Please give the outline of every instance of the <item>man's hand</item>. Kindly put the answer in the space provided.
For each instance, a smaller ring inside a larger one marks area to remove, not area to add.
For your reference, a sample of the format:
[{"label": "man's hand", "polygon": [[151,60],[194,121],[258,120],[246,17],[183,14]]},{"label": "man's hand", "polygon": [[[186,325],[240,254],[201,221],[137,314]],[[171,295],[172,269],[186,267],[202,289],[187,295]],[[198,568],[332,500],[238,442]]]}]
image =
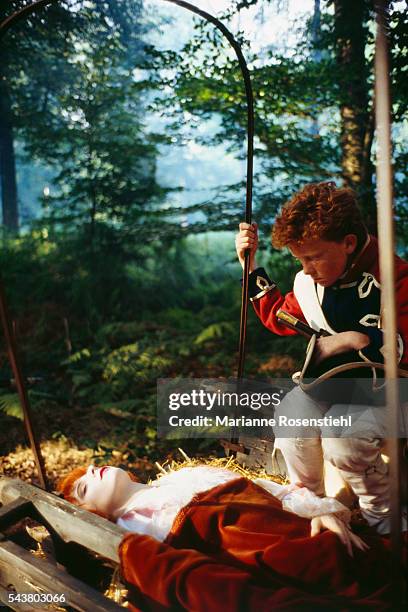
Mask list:
[{"label": "man's hand", "polygon": [[244,255],[246,250],[250,250],[249,272],[252,272],[257,267],[255,261],[255,256],[258,246],[258,227],[256,223],[250,225],[243,222],[239,226],[239,232],[236,236],[235,244],[238,257],[243,269],[244,267]]},{"label": "man's hand", "polygon": [[322,529],[328,529],[337,535],[346,547],[349,555],[353,557],[353,552],[352,547],[353,545],[363,551],[368,550],[369,546],[360,538],[352,532],[348,525],[333,514],[329,514],[313,518],[311,521],[311,537],[313,537],[322,531]]},{"label": "man's hand", "polygon": [[360,350],[366,347],[369,343],[369,337],[363,333],[352,331],[338,333],[330,336],[325,336],[318,338],[313,357],[313,363],[316,365],[329,357],[353,350]]}]

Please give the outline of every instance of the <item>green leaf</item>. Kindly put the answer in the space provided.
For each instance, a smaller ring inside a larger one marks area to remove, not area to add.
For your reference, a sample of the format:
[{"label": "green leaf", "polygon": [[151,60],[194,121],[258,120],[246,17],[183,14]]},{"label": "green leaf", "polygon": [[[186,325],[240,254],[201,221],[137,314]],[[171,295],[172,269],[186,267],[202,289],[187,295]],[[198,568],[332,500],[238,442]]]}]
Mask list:
[{"label": "green leaf", "polygon": [[133,399],[126,399],[121,401],[111,402],[98,403],[95,407],[107,413],[120,418],[127,418],[132,417],[133,419],[135,415],[134,410],[137,405],[140,401]]},{"label": "green leaf", "polygon": [[228,322],[221,322],[219,323],[214,323],[207,327],[198,335],[194,341],[195,344],[202,344],[209,341],[220,338],[224,337],[229,334],[234,332],[234,328],[232,324]]},{"label": "green leaf", "polygon": [[7,394],[0,396],[0,410],[8,416],[14,417],[23,420],[24,417],[23,412],[18,394],[14,393],[15,394]]}]

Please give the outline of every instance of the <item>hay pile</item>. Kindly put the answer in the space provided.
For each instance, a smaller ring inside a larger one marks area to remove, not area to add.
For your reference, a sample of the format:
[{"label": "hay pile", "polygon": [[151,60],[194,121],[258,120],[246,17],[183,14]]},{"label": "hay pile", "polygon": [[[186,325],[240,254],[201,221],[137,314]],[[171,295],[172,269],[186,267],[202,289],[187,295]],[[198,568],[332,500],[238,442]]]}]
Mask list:
[{"label": "hay pile", "polygon": [[263,478],[283,485],[287,482],[283,476],[276,474],[272,475],[267,473],[264,469],[250,469],[239,463],[234,456],[227,457],[191,458],[179,447],[179,451],[182,457],[182,461],[173,460],[162,463],[156,462],[156,466],[160,472],[158,476],[187,467],[193,467],[201,465],[208,465],[229,470],[239,474],[243,477],[253,480],[257,478]]}]

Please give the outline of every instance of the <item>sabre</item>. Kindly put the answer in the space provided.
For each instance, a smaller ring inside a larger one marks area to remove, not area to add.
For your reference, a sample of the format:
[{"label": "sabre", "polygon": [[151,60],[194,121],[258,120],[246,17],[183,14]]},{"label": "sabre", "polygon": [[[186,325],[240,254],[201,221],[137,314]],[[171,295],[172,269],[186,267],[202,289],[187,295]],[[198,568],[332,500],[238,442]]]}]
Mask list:
[{"label": "sabre", "polygon": [[330,333],[323,329],[316,330],[307,324],[301,321],[292,315],[281,309],[280,308],[277,312],[276,316],[279,321],[286,326],[294,330],[305,337],[309,339],[314,335],[318,337],[326,336],[330,336]]}]

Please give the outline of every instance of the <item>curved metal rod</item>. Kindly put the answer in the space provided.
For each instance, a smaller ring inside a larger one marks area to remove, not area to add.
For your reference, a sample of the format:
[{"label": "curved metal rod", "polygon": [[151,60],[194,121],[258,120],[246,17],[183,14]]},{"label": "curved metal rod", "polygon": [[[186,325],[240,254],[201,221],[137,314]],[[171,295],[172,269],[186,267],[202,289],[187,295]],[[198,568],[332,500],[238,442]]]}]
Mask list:
[{"label": "curved metal rod", "polygon": [[26,6],[7,17],[4,21],[0,23],[0,36],[4,34],[7,31],[17,22],[28,17],[31,14],[35,12],[41,8],[46,6],[61,1],[59,0],[37,0],[31,4]]},{"label": "curved metal rod", "polygon": [[[254,144],[254,107],[252,86],[248,68],[240,46],[226,26],[219,20],[212,15],[183,0],[163,0],[170,3],[177,5],[198,15],[217,27],[226,38],[235,51],[244,81],[247,105],[247,164],[245,221],[250,224],[252,219],[253,164]],[[248,306],[249,251],[246,250],[244,264],[241,304],[239,346],[237,376],[239,381],[243,378],[245,354]],[[37,0],[36,2],[23,8],[10,16],[0,24],[0,37],[17,22],[26,18],[35,11],[59,1],[60,0]],[[37,442],[34,437],[32,446],[35,457],[39,457],[37,463],[41,482],[47,483],[40,450]],[[29,407],[26,393],[23,393],[21,398],[25,414],[29,415]],[[231,438],[231,445],[238,440],[236,431]],[[32,430],[30,420],[25,419],[28,431]]]},{"label": "curved metal rod", "polygon": [[[249,71],[241,47],[227,27],[218,19],[209,13],[183,0],[163,0],[172,4],[177,5],[198,15],[217,27],[226,38],[235,51],[244,81],[247,105],[247,158],[246,191],[245,221],[250,224],[252,220],[253,163],[254,147],[254,107],[252,86]],[[249,254],[249,253],[247,250],[245,256],[241,304],[239,350],[237,374],[238,379],[242,379],[244,368],[247,323],[248,301]],[[60,0],[38,0],[13,14],[0,24],[0,36],[4,33],[15,23],[41,8]]]}]

